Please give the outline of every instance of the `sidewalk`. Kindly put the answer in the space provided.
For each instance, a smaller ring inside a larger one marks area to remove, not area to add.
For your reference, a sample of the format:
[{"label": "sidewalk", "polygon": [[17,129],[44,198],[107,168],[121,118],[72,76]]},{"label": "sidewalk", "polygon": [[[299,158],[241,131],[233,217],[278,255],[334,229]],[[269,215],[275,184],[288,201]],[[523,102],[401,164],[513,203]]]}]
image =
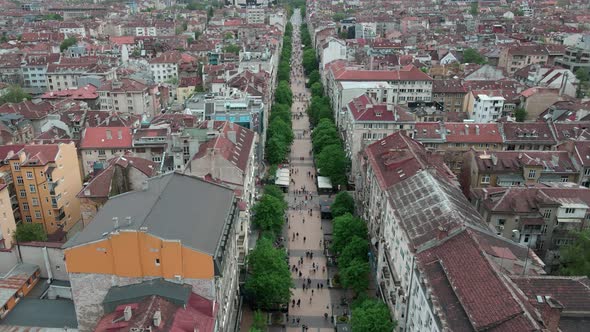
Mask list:
[{"label": "sidewalk", "polygon": [[[294,116],[292,121],[295,138],[290,154],[291,176],[295,183],[290,185],[287,197],[289,204],[287,237],[289,253],[289,262],[295,287],[292,297],[296,304],[289,304],[289,322],[287,326],[287,331],[302,331],[302,326],[306,325],[310,331],[335,331],[329,316],[326,320],[325,314],[331,316],[334,291],[328,288],[326,259],[323,249],[323,229],[320,215],[319,202],[315,180],[315,164],[311,153],[312,147],[310,135],[310,124],[305,109],[305,103],[311,98],[309,91],[304,87],[305,81],[301,65],[300,30],[300,14],[297,10],[292,18],[293,30],[293,45],[291,86],[294,100],[291,110]],[[313,258],[308,257],[305,253],[313,253]],[[307,290],[303,289],[305,283]],[[296,305],[299,300],[301,305]]]}]

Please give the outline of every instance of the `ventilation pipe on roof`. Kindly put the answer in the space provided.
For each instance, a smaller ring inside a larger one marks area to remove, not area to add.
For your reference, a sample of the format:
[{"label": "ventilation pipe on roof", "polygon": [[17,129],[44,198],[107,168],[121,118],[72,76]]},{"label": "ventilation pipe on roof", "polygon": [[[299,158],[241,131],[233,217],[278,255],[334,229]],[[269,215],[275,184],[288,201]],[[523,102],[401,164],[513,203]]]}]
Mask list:
[{"label": "ventilation pipe on roof", "polygon": [[50,263],[49,260],[47,247],[43,247],[42,249],[45,266],[47,270],[48,279],[46,283],[51,284],[53,276]]}]

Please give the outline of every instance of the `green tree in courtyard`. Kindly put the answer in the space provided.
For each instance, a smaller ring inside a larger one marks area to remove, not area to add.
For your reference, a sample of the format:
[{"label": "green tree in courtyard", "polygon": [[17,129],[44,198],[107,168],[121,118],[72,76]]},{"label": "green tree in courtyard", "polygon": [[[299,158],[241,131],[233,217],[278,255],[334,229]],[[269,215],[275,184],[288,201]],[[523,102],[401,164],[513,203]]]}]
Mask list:
[{"label": "green tree in courtyard", "polygon": [[330,207],[331,213],[333,218],[338,217],[347,213],[354,214],[355,210],[355,205],[353,197],[346,191],[340,191],[335,197],[334,201]]},{"label": "green tree in courtyard", "polygon": [[77,41],[76,37],[69,37],[65,39],[64,39],[60,45],[60,52],[62,52],[77,43]]},{"label": "green tree in courtyard", "polygon": [[574,242],[561,248],[560,261],[561,265],[559,271],[560,275],[577,276],[584,275],[590,277],[590,230],[585,230],[580,232],[576,232]]},{"label": "green tree in courtyard", "polygon": [[516,109],[515,109],[514,113],[515,119],[517,122],[523,122],[526,120],[527,114],[526,110],[524,108],[520,107]]},{"label": "green tree in courtyard", "polygon": [[42,241],[47,241],[47,236],[44,230],[42,225],[38,223],[20,223],[17,227],[14,236],[15,240],[19,242]]},{"label": "green tree in courtyard", "polygon": [[486,59],[478,52],[475,49],[471,48],[467,48],[463,53],[463,62],[466,63],[486,64]]},{"label": "green tree in courtyard", "polygon": [[353,307],[352,310],[351,324],[352,332],[376,332],[393,331],[397,324],[395,321],[392,321],[389,310],[386,304],[376,299],[366,299],[359,304]]},{"label": "green tree in courtyard", "polygon": [[8,92],[1,97],[0,98],[0,105],[6,103],[18,103],[24,100],[29,100],[32,98],[30,94],[26,93],[20,86],[16,85],[13,85],[8,88]]}]

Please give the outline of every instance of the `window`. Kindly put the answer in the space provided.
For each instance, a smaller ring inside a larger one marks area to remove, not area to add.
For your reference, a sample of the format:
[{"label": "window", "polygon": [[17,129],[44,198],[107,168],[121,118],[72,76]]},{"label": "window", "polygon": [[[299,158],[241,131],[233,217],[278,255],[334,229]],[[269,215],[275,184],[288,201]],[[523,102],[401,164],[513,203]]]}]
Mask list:
[{"label": "window", "polygon": [[534,178],[536,175],[536,170],[529,170],[528,177],[529,178]]},{"label": "window", "polygon": [[153,162],[161,162],[161,157],[159,156],[156,156],[152,157]]},{"label": "window", "polygon": [[106,152],[105,154],[105,150],[98,150],[99,157],[100,156],[105,156]]},{"label": "window", "polygon": [[17,183],[22,185],[24,182],[22,176],[17,176]]},{"label": "window", "polygon": [[586,168],[584,172],[584,175],[588,176],[589,174],[590,176],[590,168]]},{"label": "window", "polygon": [[36,188],[35,185],[30,184],[29,186],[29,190],[31,193],[35,193],[36,192]]},{"label": "window", "polygon": [[544,210],[543,214],[543,218],[547,219],[550,218],[551,214],[551,210],[549,209],[545,210]]},{"label": "window", "polygon": [[486,174],[484,175],[482,175],[481,182],[483,184],[489,184],[490,182],[490,175]]},{"label": "window", "polygon": [[560,181],[563,182],[568,182],[569,178],[569,176],[561,176],[561,177]]},{"label": "window", "polygon": [[31,171],[27,171],[26,174],[27,179],[33,179],[33,173]]},{"label": "window", "polygon": [[32,221],[32,217],[30,216],[25,216],[25,221],[29,223],[33,222]]},{"label": "window", "polygon": [[86,155],[91,155],[92,153],[92,151],[90,150],[88,150],[86,151],[85,152]]},{"label": "window", "polygon": [[35,218],[37,219],[41,219],[42,216],[40,211],[36,210],[38,211],[35,211]]},{"label": "window", "polygon": [[38,198],[32,198],[32,205],[35,206],[39,206],[39,202]]},{"label": "window", "polygon": [[14,165],[14,170],[19,171],[20,169],[20,163],[16,162],[12,165]]},{"label": "window", "polygon": [[29,204],[26,202],[22,204],[23,209],[24,211],[28,211],[29,209]]},{"label": "window", "polygon": [[160,259],[158,258],[155,259],[155,264],[156,266],[160,266]]},{"label": "window", "polygon": [[566,214],[574,214],[575,212],[575,208],[566,208],[565,211]]},{"label": "window", "polygon": [[18,192],[20,193],[20,197],[26,197],[26,191],[23,189],[22,189]]},{"label": "window", "polygon": [[497,220],[498,224],[499,225],[505,225],[506,219],[499,219]]}]

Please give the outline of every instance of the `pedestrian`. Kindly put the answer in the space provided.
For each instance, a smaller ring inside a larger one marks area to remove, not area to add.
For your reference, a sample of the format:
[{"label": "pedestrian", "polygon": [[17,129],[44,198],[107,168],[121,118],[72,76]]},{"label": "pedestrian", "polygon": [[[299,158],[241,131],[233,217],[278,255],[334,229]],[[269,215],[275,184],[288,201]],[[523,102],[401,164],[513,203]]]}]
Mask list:
[{"label": "pedestrian", "polygon": [[312,288],[311,293],[313,297],[314,294],[314,290]]},{"label": "pedestrian", "polygon": [[297,239],[299,237],[299,233],[297,231],[296,235]]},{"label": "pedestrian", "polygon": [[309,277],[307,280],[308,285],[311,284],[311,280]]},{"label": "pedestrian", "polygon": [[322,267],[322,272],[325,273],[325,266]]},{"label": "pedestrian", "polygon": [[301,279],[302,275],[302,273],[300,270],[299,272],[299,276]]},{"label": "pedestrian", "polygon": [[292,303],[292,307],[293,309],[295,305],[295,301],[293,298]]},{"label": "pedestrian", "polygon": [[305,218],[302,219],[303,225],[305,222]]},{"label": "pedestrian", "polygon": [[313,259],[313,254],[314,253],[310,252],[310,258]]},{"label": "pedestrian", "polygon": [[318,291],[320,288],[320,284],[318,281],[316,289],[317,287]]},{"label": "pedestrian", "polygon": [[327,320],[328,318],[328,313],[324,313],[324,319]]},{"label": "pedestrian", "polygon": [[307,290],[306,289],[306,285],[304,282],[302,287],[303,291]]},{"label": "pedestrian", "polygon": [[306,237],[303,237],[303,243],[307,242],[306,241]]},{"label": "pedestrian", "polygon": [[320,283],[320,289],[323,289],[323,283]]},{"label": "pedestrian", "polygon": [[311,305],[312,301],[312,297],[310,297],[309,302]]},{"label": "pedestrian", "polygon": [[[297,318],[296,321],[297,325],[301,324],[300,323],[300,318]],[[298,305],[299,307],[299,302]]]},{"label": "pedestrian", "polygon": [[[301,301],[299,298],[297,301],[297,306],[300,307]],[[299,324],[299,317],[297,320]]]}]

